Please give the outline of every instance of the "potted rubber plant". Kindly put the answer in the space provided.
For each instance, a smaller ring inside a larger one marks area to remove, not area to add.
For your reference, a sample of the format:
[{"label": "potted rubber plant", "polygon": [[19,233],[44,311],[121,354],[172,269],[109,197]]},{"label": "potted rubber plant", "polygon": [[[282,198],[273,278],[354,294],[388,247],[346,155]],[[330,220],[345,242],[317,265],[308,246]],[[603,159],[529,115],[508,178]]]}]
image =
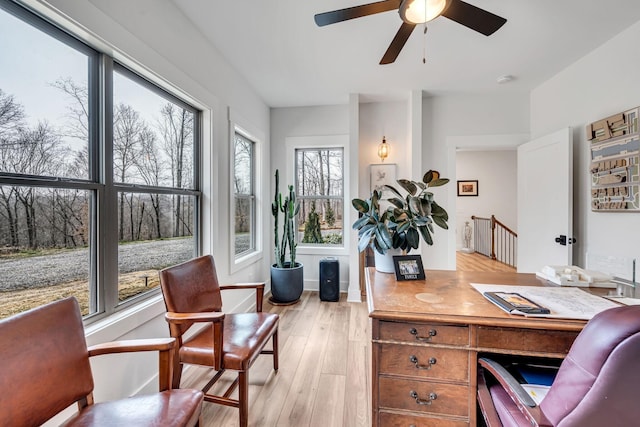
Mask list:
[{"label": "potted rubber plant", "polygon": [[[283,199],[279,189],[279,170],[275,171],[275,193],[272,205],[272,214],[274,218],[274,250],[275,262],[271,267],[271,302],[278,304],[292,304],[298,301],[303,291],[303,264],[296,261],[296,250],[297,246],[295,224],[295,217],[298,213],[299,207],[293,185],[288,185],[288,195]],[[282,214],[282,237],[279,236],[279,223]]]},{"label": "potted rubber plant", "polygon": [[[370,198],[366,200],[356,198],[352,200],[352,204],[361,216],[353,223],[353,229],[358,230],[358,250],[362,253],[369,245],[374,249],[376,256],[376,268],[385,272],[393,272],[393,263],[382,259],[377,255],[386,255],[390,250],[397,254],[406,253],[413,249],[418,249],[421,237],[427,245],[433,245],[434,224],[444,229],[448,229],[448,213],[435,201],[433,193],[429,189],[447,184],[449,179],[440,177],[439,171],[429,170],[423,176],[422,181],[416,181],[404,179],[397,180],[400,189],[390,185],[385,185],[384,189],[389,191],[393,196],[383,199],[381,190],[374,190]],[[387,201],[387,209],[381,209],[381,201]],[[382,269],[378,268],[379,260],[383,265]],[[400,190],[404,190],[404,195]]]}]

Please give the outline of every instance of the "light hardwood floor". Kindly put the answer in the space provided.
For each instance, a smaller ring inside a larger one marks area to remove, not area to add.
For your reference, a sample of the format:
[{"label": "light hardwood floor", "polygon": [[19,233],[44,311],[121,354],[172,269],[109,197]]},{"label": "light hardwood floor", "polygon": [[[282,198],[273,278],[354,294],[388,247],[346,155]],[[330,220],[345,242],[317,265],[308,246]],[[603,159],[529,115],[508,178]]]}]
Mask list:
[{"label": "light hardwood floor", "polygon": [[501,272],[515,272],[516,269],[508,265],[491,259],[478,253],[467,254],[462,252],[456,252],[456,270],[468,272],[478,271]]},{"label": "light hardwood floor", "polygon": [[[276,375],[272,368],[272,356],[261,355],[249,371],[250,391],[249,425],[256,427],[318,426],[327,427],[370,427],[370,367],[369,322],[366,303],[347,303],[343,293],[339,302],[324,302],[319,300],[318,293],[305,291],[300,303],[292,306],[277,307],[265,302],[264,311],[280,313],[279,336],[279,370]],[[203,426],[238,426],[238,410],[205,402],[203,408]],[[201,388],[211,376],[209,369],[190,367],[184,374],[181,387]],[[232,372],[227,372],[216,387],[226,387],[232,379]]]},{"label": "light hardwood floor", "polygon": [[[253,427],[300,427],[307,426],[330,427],[367,427],[371,425],[370,344],[370,325],[366,303],[346,303],[346,294],[342,294],[339,302],[321,302],[317,292],[305,291],[300,302],[296,305],[280,307],[265,302],[264,310],[280,314],[279,338],[280,360],[278,373],[274,375],[271,356],[261,355],[249,372],[250,390],[250,412],[249,425]],[[203,427],[238,426],[238,410],[205,402],[203,412]],[[514,271],[515,269],[478,254],[466,254],[457,252],[457,269],[463,271]],[[191,366],[184,374],[181,387],[201,388],[211,376],[211,370]],[[227,372],[217,387],[227,387],[231,380],[233,372]]]}]

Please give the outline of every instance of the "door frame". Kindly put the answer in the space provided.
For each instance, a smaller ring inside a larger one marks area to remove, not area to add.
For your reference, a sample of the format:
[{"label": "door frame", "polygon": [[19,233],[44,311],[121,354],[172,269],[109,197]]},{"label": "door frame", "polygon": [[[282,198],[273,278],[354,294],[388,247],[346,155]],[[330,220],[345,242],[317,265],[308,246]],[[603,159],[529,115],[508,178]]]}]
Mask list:
[{"label": "door frame", "polygon": [[[452,136],[447,136],[447,176],[451,177],[454,182],[456,178],[456,157],[457,151],[463,150],[486,151],[497,151],[516,150],[518,146],[530,140],[530,134],[526,133],[518,134],[486,135]],[[454,226],[453,233],[447,233],[448,244],[447,265],[447,269],[452,270],[456,270],[456,235],[457,231]],[[448,209],[451,218],[449,224],[457,224],[457,185],[449,185],[447,190],[449,200]]]}]

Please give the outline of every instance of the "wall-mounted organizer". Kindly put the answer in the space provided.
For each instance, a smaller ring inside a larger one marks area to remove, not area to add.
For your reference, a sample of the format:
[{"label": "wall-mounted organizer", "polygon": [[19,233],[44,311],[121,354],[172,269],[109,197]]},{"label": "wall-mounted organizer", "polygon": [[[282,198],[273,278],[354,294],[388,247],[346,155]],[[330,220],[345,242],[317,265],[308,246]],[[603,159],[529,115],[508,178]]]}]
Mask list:
[{"label": "wall-mounted organizer", "polygon": [[640,170],[639,165],[640,143],[640,134],[638,126],[640,107],[632,109],[587,125],[586,130],[587,139],[591,142],[590,152],[591,156],[590,170],[591,176],[591,206],[593,211],[626,211],[640,211]]}]

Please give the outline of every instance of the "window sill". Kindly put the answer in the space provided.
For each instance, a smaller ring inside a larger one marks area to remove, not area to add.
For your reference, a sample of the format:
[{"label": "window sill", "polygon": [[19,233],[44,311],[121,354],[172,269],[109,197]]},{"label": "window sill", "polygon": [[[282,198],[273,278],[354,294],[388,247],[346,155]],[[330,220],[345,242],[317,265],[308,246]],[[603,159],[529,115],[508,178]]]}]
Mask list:
[{"label": "window sill", "polygon": [[133,330],[159,316],[163,315],[166,311],[162,295],[158,294],[130,307],[89,325],[85,327],[85,335],[88,345],[90,345],[117,340]]},{"label": "window sill", "polygon": [[238,272],[259,261],[264,257],[262,251],[256,251],[238,258],[232,258],[230,268],[230,273],[233,274]]},{"label": "window sill", "polygon": [[343,246],[326,246],[318,247],[306,246],[302,246],[298,245],[296,253],[299,255],[345,255],[345,256],[349,254],[348,249]]}]

